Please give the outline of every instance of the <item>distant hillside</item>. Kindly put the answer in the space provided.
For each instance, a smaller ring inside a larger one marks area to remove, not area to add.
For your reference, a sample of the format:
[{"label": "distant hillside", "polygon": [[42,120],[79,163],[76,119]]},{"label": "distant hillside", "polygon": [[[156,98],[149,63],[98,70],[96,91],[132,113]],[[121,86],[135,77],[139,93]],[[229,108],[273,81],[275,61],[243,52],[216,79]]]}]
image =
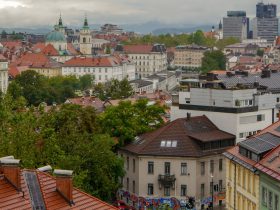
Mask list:
[{"label": "distant hillside", "polygon": [[192,27],[182,28],[160,28],[155,30],[154,29],[152,33],[156,35],[165,34],[174,34],[189,33],[194,32],[198,30],[206,31],[210,31],[212,27],[213,26],[208,25],[205,25],[201,26]]}]

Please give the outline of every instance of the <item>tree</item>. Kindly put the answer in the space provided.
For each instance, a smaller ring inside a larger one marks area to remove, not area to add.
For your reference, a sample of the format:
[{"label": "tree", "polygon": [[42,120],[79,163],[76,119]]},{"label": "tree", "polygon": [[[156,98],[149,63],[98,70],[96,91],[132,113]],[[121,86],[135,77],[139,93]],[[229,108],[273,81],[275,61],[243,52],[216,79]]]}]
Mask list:
[{"label": "tree", "polygon": [[219,50],[223,50],[226,46],[238,43],[241,41],[237,38],[231,37],[227,38],[225,38],[217,41],[216,46]]},{"label": "tree", "polygon": [[4,29],[1,34],[1,39],[7,39],[7,33]]},{"label": "tree", "polygon": [[91,75],[84,75],[79,78],[80,88],[82,90],[88,90],[86,89],[92,88],[94,80],[93,76]]},{"label": "tree", "polygon": [[105,50],[105,54],[111,54],[111,50],[110,46],[106,46]]},{"label": "tree", "polygon": [[165,113],[164,108],[157,104],[148,106],[148,100],[139,100],[133,104],[129,101],[121,101],[118,106],[111,106],[106,108],[105,112],[100,115],[99,120],[100,125],[102,126],[103,132],[110,134],[113,137],[117,137],[119,140],[119,145],[123,145],[128,143],[132,141],[137,135],[150,131],[158,127],[163,124],[163,120],[161,116]]},{"label": "tree", "polygon": [[257,55],[261,57],[263,57],[264,53],[264,50],[262,49],[258,49],[257,51]]},{"label": "tree", "polygon": [[201,66],[202,73],[206,73],[212,70],[225,70],[226,68],[226,58],[222,51],[218,50],[213,50],[215,51],[208,51],[204,53],[204,56],[202,60],[202,68]]}]

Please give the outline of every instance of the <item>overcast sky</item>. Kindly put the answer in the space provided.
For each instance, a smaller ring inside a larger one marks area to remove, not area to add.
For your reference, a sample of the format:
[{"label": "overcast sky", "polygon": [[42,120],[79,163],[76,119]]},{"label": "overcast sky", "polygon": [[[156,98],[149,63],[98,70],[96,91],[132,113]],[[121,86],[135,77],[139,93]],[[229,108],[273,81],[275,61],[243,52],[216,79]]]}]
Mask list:
[{"label": "overcast sky", "polygon": [[[97,24],[112,23],[121,24],[142,23],[150,21],[158,21],[169,24],[202,25],[216,23],[225,15],[227,10],[245,10],[249,16],[253,17],[255,14],[255,4],[260,1],[252,0],[0,0],[0,27],[28,27],[51,26],[56,24],[60,11],[65,25],[81,25],[86,12],[90,24]],[[270,0],[269,3],[276,3],[280,6],[279,0]]]}]

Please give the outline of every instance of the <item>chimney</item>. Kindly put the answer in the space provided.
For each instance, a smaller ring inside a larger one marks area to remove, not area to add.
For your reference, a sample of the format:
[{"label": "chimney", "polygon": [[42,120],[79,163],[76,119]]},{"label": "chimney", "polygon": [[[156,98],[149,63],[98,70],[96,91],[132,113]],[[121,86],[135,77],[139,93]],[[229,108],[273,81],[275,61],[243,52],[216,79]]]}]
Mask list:
[{"label": "chimney", "polygon": [[[14,156],[7,156],[0,158],[0,162],[1,164],[1,160],[4,159],[14,159]],[[1,165],[0,163],[0,174],[4,173],[3,172]]]},{"label": "chimney", "polygon": [[69,202],[70,206],[72,204],[74,204],[73,199],[73,183],[72,179],[73,171],[71,170],[60,170],[56,169],[55,171],[54,169],[54,174],[56,177],[56,189],[67,202]]},{"label": "chimney", "polygon": [[1,158],[0,160],[1,166],[5,179],[19,191],[21,191],[21,185],[20,168],[20,160],[16,159],[12,159],[11,157],[9,158]]},{"label": "chimney", "polygon": [[46,165],[48,166],[44,166],[37,169],[41,172],[45,172],[50,173],[52,172],[52,167],[50,165]]},{"label": "chimney", "polygon": [[187,120],[188,122],[191,118],[191,113],[187,113]]}]

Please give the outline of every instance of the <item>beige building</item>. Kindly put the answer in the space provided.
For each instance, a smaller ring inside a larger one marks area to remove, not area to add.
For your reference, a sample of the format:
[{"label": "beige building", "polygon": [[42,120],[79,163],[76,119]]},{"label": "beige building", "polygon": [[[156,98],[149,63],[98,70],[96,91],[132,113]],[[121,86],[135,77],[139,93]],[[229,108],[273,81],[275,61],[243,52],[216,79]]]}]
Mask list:
[{"label": "beige building", "polygon": [[[224,204],[225,194],[225,158],[221,153],[235,144],[235,136],[220,130],[205,116],[197,117],[189,117],[178,119],[164,126],[153,132],[147,133],[136,138],[134,142],[120,149],[118,153],[124,158],[126,174],[122,180],[123,188],[120,195],[122,199],[131,205],[136,204],[130,199],[134,197],[143,198],[150,201],[153,200],[152,204],[157,200],[163,199],[167,200],[176,198],[182,207],[187,202],[186,197],[194,197],[196,202],[197,208],[206,207],[210,204],[212,196],[212,190],[214,189],[213,193],[215,205]],[[130,197],[125,196],[130,193]]]},{"label": "beige building", "polygon": [[6,93],[8,86],[8,61],[4,56],[0,54],[0,90],[2,93]]},{"label": "beige building", "polygon": [[177,46],[175,49],[174,58],[174,65],[178,67],[194,68],[198,68],[201,67],[202,63],[202,58],[204,57],[204,53],[208,50],[208,48],[196,45],[185,45],[181,46]]},{"label": "beige building", "polygon": [[121,49],[122,53],[127,54],[129,58],[133,60],[136,66],[136,78],[141,78],[149,76],[158,72],[164,71],[167,70],[167,54],[165,46],[160,44],[157,44],[153,45],[130,45],[121,47]]}]

